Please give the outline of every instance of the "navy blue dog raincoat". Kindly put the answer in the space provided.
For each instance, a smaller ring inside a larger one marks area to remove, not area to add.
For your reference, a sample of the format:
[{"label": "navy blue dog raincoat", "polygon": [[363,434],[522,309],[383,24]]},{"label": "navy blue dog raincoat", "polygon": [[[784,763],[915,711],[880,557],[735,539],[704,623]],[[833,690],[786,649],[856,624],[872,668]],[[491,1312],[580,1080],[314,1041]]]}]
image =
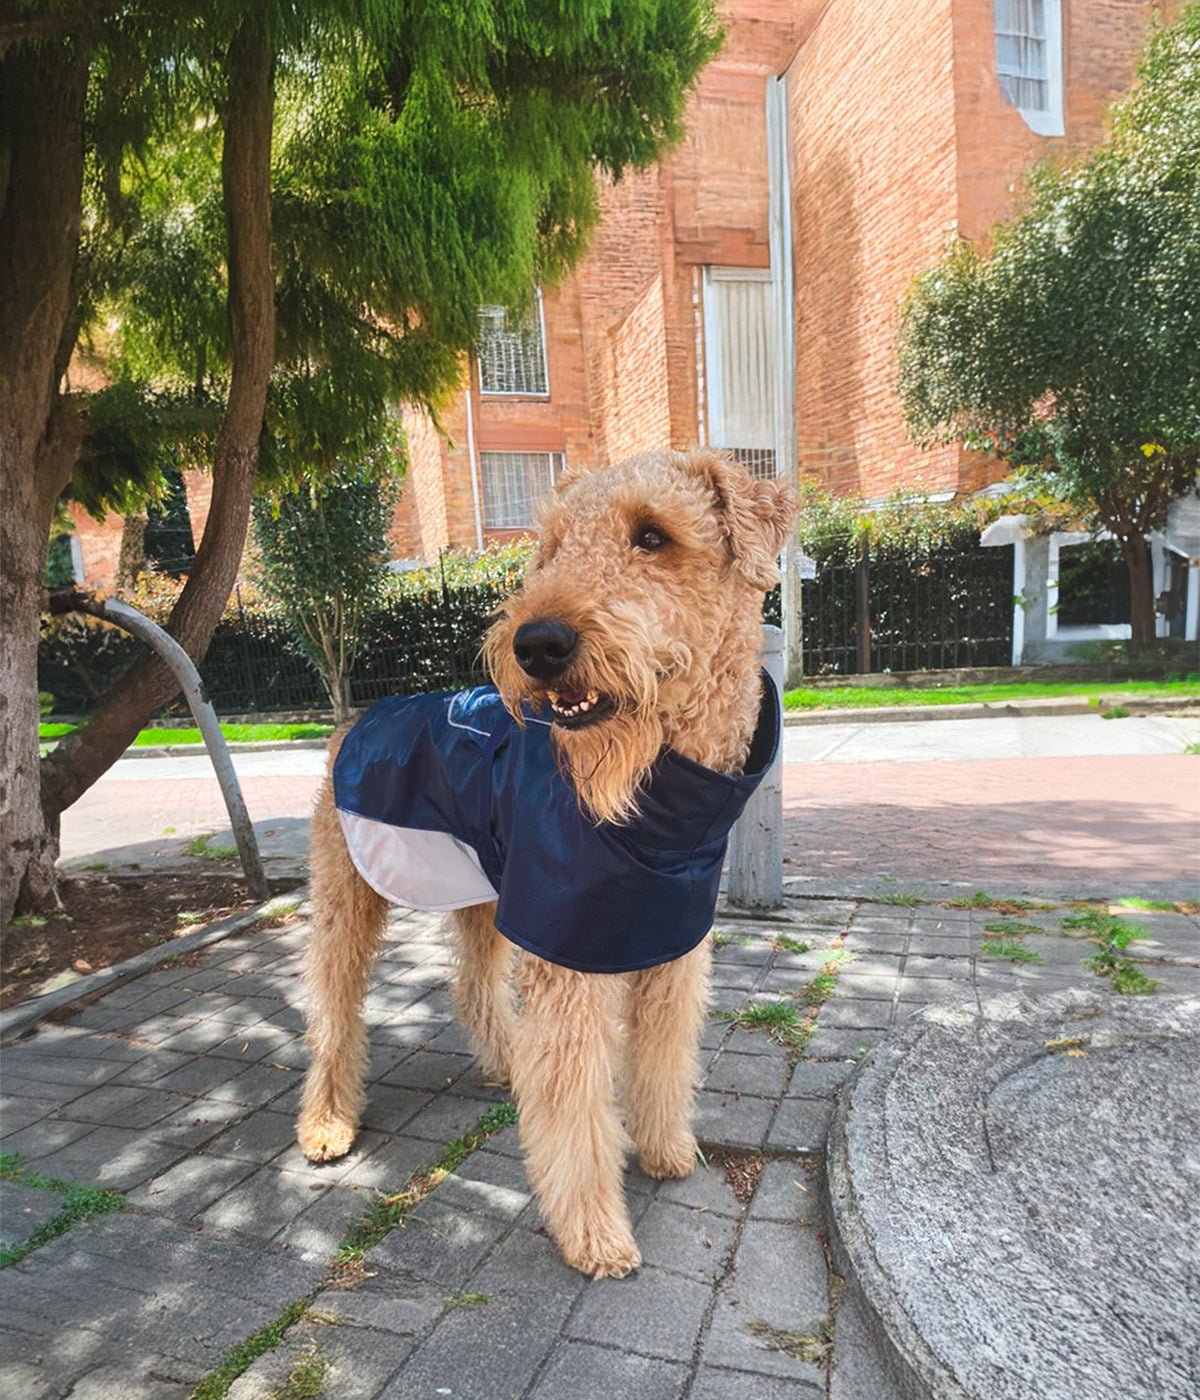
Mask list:
[{"label": "navy blue dog raincoat", "polygon": [[452,693],[387,698],[370,708],[344,741],[333,770],[335,800],[350,854],[362,877],[387,900],[427,910],[450,910],[497,900],[496,926],[510,941],[550,961],[579,971],[617,973],[645,968],[680,957],[698,945],[711,926],[729,831],[775,757],[780,729],[778,693],[764,672],[759,720],[743,774],[721,774],[664,748],[639,794],[639,812],[628,824],[597,824],[586,816],[557,763],[548,719],[531,714],[523,727],[516,725],[491,685]]}]

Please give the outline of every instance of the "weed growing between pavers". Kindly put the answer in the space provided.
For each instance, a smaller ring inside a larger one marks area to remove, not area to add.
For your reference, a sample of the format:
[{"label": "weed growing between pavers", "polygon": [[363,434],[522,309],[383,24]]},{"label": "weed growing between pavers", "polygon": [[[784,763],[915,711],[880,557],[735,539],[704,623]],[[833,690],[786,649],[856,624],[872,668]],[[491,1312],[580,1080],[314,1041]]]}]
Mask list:
[{"label": "weed growing between pavers", "polygon": [[723,1170],[726,1181],[739,1203],[745,1205],[751,1200],[766,1163],[764,1153],[723,1147],[709,1148],[709,1158]]},{"label": "weed growing between pavers", "polygon": [[399,1192],[379,1196],[362,1218],[353,1225],[343,1241],[335,1260],[335,1268],[357,1260],[395,1228],[403,1224],[409,1212],[427,1196],[472,1153],[503,1128],[517,1122],[517,1109],[512,1103],[499,1103],[483,1114],[476,1128],[449,1143],[433,1166],[413,1175],[404,1189]]},{"label": "weed growing between pavers", "polygon": [[808,1335],[789,1332],[763,1321],[748,1322],[746,1328],[759,1339],[767,1350],[783,1353],[794,1359],[819,1365],[824,1363],[832,1351],[834,1343],[832,1319],[828,1317],[813,1333]]},{"label": "weed growing between pavers", "polygon": [[28,1170],[20,1165],[19,1153],[0,1157],[0,1179],[18,1181],[28,1187],[56,1192],[64,1197],[64,1205],[58,1213],[35,1230],[26,1240],[0,1248],[0,1269],[16,1264],[42,1245],[63,1235],[74,1225],[93,1216],[125,1208],[127,1201],[122,1193],[114,1191],[104,1191],[58,1180]]},{"label": "weed growing between pavers", "polygon": [[303,902],[303,898],[279,896],[270,901],[259,918],[246,932],[254,933],[284,926],[290,923]]},{"label": "weed growing between pavers", "polygon": [[310,1299],[306,1296],[287,1305],[276,1319],[243,1341],[230,1348],[218,1366],[204,1376],[190,1394],[189,1400],[221,1400],[235,1381],[258,1357],[280,1345],[288,1328],[305,1315]]},{"label": "weed growing between pavers", "polygon": [[733,934],[723,929],[714,929],[711,935],[714,948],[718,950],[731,945],[745,947],[753,946],[754,940],[746,936]]},{"label": "weed growing between pavers", "polygon": [[1032,963],[1043,964],[1044,960],[1041,956],[1021,943],[1018,937],[1005,938],[984,938],[981,943],[981,956],[1002,959],[1017,963]]},{"label": "weed growing between pavers", "polygon": [[1107,978],[1114,993],[1125,995],[1147,995],[1156,992],[1159,982],[1147,976],[1130,958],[1122,956],[1124,949],[1132,942],[1146,939],[1149,931],[1143,926],[1135,925],[1095,908],[1062,919],[1063,929],[1086,930],[1099,949],[1097,954],[1082,959],[1083,965],[1090,968],[1100,976]]},{"label": "weed growing between pavers", "polygon": [[490,1297],[484,1294],[459,1291],[447,1296],[444,1300],[444,1305],[449,1310],[461,1307],[471,1308],[485,1306],[490,1303]]},{"label": "weed growing between pavers", "polygon": [[[831,950],[818,972],[804,988],[773,1002],[754,1002],[733,1010],[720,1010],[709,1013],[713,1018],[726,1021],[736,1028],[766,1033],[778,1043],[789,1048],[794,1059],[799,1057],[816,1027],[816,1021],[821,1007],[834,990],[840,964],[854,960],[854,955],[836,947]],[[796,1000],[803,1002],[809,1010],[801,1012],[795,1004]]]},{"label": "weed growing between pavers", "polygon": [[811,944],[785,935],[779,935],[774,938],[773,943],[775,950],[794,954],[802,954],[811,950]]},{"label": "weed growing between pavers", "polygon": [[985,922],[984,933],[1002,936],[1023,937],[1028,934],[1044,934],[1046,930],[1042,926],[1026,923],[1022,919],[999,918]]},{"label": "weed growing between pavers", "polygon": [[272,1391],[270,1400],[314,1400],[321,1395],[329,1369],[329,1362],[322,1355],[314,1342],[292,1367],[283,1383]]},{"label": "weed growing between pavers", "polygon": [[[199,1381],[188,1400],[221,1400],[238,1377],[262,1354],[281,1345],[288,1328],[306,1315],[316,1320],[329,1320],[310,1310],[312,1300],[324,1287],[353,1288],[368,1276],[362,1261],[366,1252],[398,1225],[402,1224],[407,1214],[471,1154],[497,1132],[517,1121],[517,1110],[512,1103],[499,1103],[485,1111],[475,1129],[448,1143],[433,1166],[412,1176],[403,1192],[380,1196],[366,1217],[351,1227],[325,1277],[312,1293],[289,1304],[275,1320],[229,1350],[220,1364]],[[284,1391],[280,1400],[299,1400],[320,1391]]]},{"label": "weed growing between pavers", "polygon": [[864,902],[874,904],[905,907],[917,907],[926,902],[921,895],[897,893],[892,893],[878,893],[867,896]]}]

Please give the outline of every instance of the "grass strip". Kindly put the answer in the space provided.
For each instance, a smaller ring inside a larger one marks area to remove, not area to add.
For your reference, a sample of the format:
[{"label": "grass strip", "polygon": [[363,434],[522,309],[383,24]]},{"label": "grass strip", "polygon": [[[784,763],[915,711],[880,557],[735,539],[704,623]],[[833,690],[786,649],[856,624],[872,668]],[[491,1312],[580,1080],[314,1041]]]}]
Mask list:
[{"label": "grass strip", "polygon": [[1020,682],[986,685],[917,688],[899,687],[866,687],[796,688],[785,692],[783,702],[786,711],[875,708],[897,706],[930,706],[971,703],[996,703],[1025,699],[1059,698],[1077,696],[1100,698],[1117,695],[1162,696],[1170,698],[1200,699],[1200,674],[1191,674],[1185,678],[1171,681],[1135,680],[1111,682]]},{"label": "grass strip", "polygon": [[56,1215],[33,1231],[25,1240],[0,1247],[0,1270],[17,1264],[38,1248],[64,1234],[74,1225],[93,1216],[125,1208],[127,1201],[121,1192],[100,1190],[58,1180],[27,1169],[20,1164],[19,1153],[0,1157],[0,1179],[18,1182],[31,1188],[56,1192],[65,1198],[63,1207]]},{"label": "grass strip", "polygon": [[1024,946],[1017,938],[984,938],[981,943],[981,956],[1002,959],[1017,963],[1032,963],[1043,964],[1044,960],[1040,955]]},{"label": "grass strip", "polygon": [[[284,724],[221,724],[220,729],[228,742],[275,742],[326,737],[334,731],[331,725],[308,723]],[[134,741],[134,747],[151,746],[199,745],[204,742],[200,730],[193,727],[180,728],[150,728],[140,731]],[[39,737],[44,741],[58,739],[73,731],[77,726],[69,724],[40,724]]]}]

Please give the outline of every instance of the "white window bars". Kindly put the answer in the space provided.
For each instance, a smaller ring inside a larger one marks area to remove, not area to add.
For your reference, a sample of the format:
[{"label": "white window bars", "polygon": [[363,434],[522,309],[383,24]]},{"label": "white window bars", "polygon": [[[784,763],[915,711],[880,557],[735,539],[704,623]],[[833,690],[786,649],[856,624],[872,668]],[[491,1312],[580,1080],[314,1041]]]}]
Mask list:
[{"label": "white window bars", "polygon": [[485,306],[480,309],[480,332],[477,347],[481,394],[487,396],[522,396],[547,397],[549,392],[545,348],[545,335],[540,292],[535,303],[525,315],[515,315],[503,306]]},{"label": "white window bars", "polygon": [[994,23],[996,46],[996,71],[1002,90],[1032,129],[1040,135],[1063,135],[1062,33],[1061,0],[995,0]]},{"label": "white window bars", "polygon": [[559,452],[526,452],[482,451],[480,455],[483,491],[483,524],[487,529],[532,529],[536,527],[538,509],[564,468],[564,454]]}]

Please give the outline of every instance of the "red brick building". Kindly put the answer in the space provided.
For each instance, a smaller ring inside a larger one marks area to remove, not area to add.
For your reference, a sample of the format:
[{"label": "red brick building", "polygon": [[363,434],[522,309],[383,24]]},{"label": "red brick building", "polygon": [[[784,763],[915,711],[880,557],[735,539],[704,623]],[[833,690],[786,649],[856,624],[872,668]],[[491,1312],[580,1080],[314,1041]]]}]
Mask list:
[{"label": "red brick building", "polygon": [[[493,309],[460,393],[443,415],[443,437],[420,411],[406,410],[410,467],[392,536],[397,558],[432,558],[446,545],[473,548],[532,524],[538,501],[565,463],[604,464],[639,450],[704,442],[734,448],[757,470],[816,475],[839,492],[877,498],[901,483],[951,495],[976,489],[997,475],[997,466],[954,447],[924,453],[908,439],[894,387],[894,344],[899,302],[914,273],[936,260],[949,237],[978,238],[1011,208],[1014,189],[1031,162],[1046,152],[1085,149],[1101,139],[1106,105],[1129,84],[1148,26],[1175,3],[1144,0],[720,0],[726,47],[698,79],[681,144],[654,170],[603,189],[603,219],[588,255],[561,287],[541,293],[534,315],[521,324]],[[90,582],[114,581],[120,521],[98,526],[79,518],[84,568]],[[196,539],[206,513],[205,480],[187,481]]]}]

